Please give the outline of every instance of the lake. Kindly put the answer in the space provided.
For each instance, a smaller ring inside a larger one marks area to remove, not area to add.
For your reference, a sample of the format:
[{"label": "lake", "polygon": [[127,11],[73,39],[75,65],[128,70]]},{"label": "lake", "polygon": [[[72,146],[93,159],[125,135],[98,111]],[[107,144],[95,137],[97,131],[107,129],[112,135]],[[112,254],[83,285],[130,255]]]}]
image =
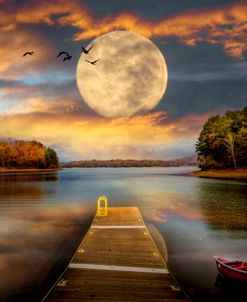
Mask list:
[{"label": "lake", "polygon": [[101,195],[106,195],[109,200],[109,206],[138,206],[148,227],[159,244],[162,253],[167,259],[169,270],[192,300],[194,302],[217,301],[242,301],[239,297],[247,290],[236,284],[216,284],[217,270],[213,257],[215,255],[233,258],[247,259],[247,183],[241,181],[206,179],[189,176],[188,172],[197,169],[193,167],[179,167],[175,168],[81,168],[64,169],[56,173],[10,174],[0,174],[0,301],[40,301],[47,291],[63,271],[90,225],[96,210],[97,198]]}]

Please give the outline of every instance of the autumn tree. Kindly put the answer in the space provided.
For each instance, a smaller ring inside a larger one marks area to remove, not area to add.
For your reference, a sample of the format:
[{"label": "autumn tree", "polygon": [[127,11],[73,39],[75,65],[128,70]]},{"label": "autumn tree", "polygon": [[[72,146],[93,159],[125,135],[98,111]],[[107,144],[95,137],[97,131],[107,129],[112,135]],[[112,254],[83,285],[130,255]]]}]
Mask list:
[{"label": "autumn tree", "polygon": [[52,148],[47,148],[41,143],[34,140],[30,141],[18,140],[20,141],[12,141],[10,142],[0,141],[0,166],[3,168],[45,168],[58,167],[58,158],[56,153]]},{"label": "autumn tree", "polygon": [[0,142],[0,162],[2,167],[4,168],[8,163],[8,159],[10,151],[10,148],[8,143],[6,142]]}]

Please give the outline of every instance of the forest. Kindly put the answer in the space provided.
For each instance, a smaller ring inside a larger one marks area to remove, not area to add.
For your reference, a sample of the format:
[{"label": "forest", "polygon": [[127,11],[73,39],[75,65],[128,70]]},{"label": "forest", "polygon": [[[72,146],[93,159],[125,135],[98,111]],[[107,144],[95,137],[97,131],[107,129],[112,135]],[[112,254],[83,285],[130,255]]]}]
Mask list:
[{"label": "forest", "polygon": [[62,167],[72,168],[73,167],[84,167],[88,168],[103,167],[115,167],[113,168],[122,167],[174,167],[186,165],[193,165],[197,164],[195,155],[189,157],[171,160],[155,160],[145,159],[141,160],[129,159],[123,159],[101,160],[97,160],[95,159],[91,160],[87,160],[73,161],[65,163],[61,163]]},{"label": "forest", "polygon": [[247,106],[243,110],[229,111],[223,116],[218,115],[210,117],[203,127],[196,144],[196,150],[198,157],[199,167],[204,170],[215,168],[234,168],[247,167]]},{"label": "forest", "polygon": [[45,147],[43,144],[34,140],[32,141],[17,140],[13,141],[0,141],[0,168],[36,168],[40,169],[51,168],[57,168],[59,165],[59,161],[58,157],[56,153],[53,149]]}]

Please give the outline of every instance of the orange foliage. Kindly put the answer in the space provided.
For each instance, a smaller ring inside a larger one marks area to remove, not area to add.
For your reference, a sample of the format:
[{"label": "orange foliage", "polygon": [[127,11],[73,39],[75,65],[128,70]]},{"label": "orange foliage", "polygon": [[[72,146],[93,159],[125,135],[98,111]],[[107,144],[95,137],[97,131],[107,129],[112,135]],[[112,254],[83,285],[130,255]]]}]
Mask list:
[{"label": "orange foliage", "polygon": [[47,162],[46,155],[47,149],[44,145],[39,142],[35,141],[16,141],[10,142],[0,141],[0,166],[3,168],[49,168],[49,163]]}]

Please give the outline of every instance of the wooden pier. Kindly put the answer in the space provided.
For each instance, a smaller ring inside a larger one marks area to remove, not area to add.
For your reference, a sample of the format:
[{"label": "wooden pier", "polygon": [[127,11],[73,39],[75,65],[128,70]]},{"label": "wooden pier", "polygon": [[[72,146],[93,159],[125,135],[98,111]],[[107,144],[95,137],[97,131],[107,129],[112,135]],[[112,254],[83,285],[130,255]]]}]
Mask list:
[{"label": "wooden pier", "polygon": [[44,302],[105,301],[128,301],[132,302],[141,301],[150,301],[154,302],[159,301],[180,302],[189,301],[170,275],[166,265],[161,256],[149,232],[144,223],[138,208],[134,207],[116,207],[108,208],[107,216],[100,216],[96,215],[90,228],[87,234],[81,243],[65,272],[43,300]]}]

